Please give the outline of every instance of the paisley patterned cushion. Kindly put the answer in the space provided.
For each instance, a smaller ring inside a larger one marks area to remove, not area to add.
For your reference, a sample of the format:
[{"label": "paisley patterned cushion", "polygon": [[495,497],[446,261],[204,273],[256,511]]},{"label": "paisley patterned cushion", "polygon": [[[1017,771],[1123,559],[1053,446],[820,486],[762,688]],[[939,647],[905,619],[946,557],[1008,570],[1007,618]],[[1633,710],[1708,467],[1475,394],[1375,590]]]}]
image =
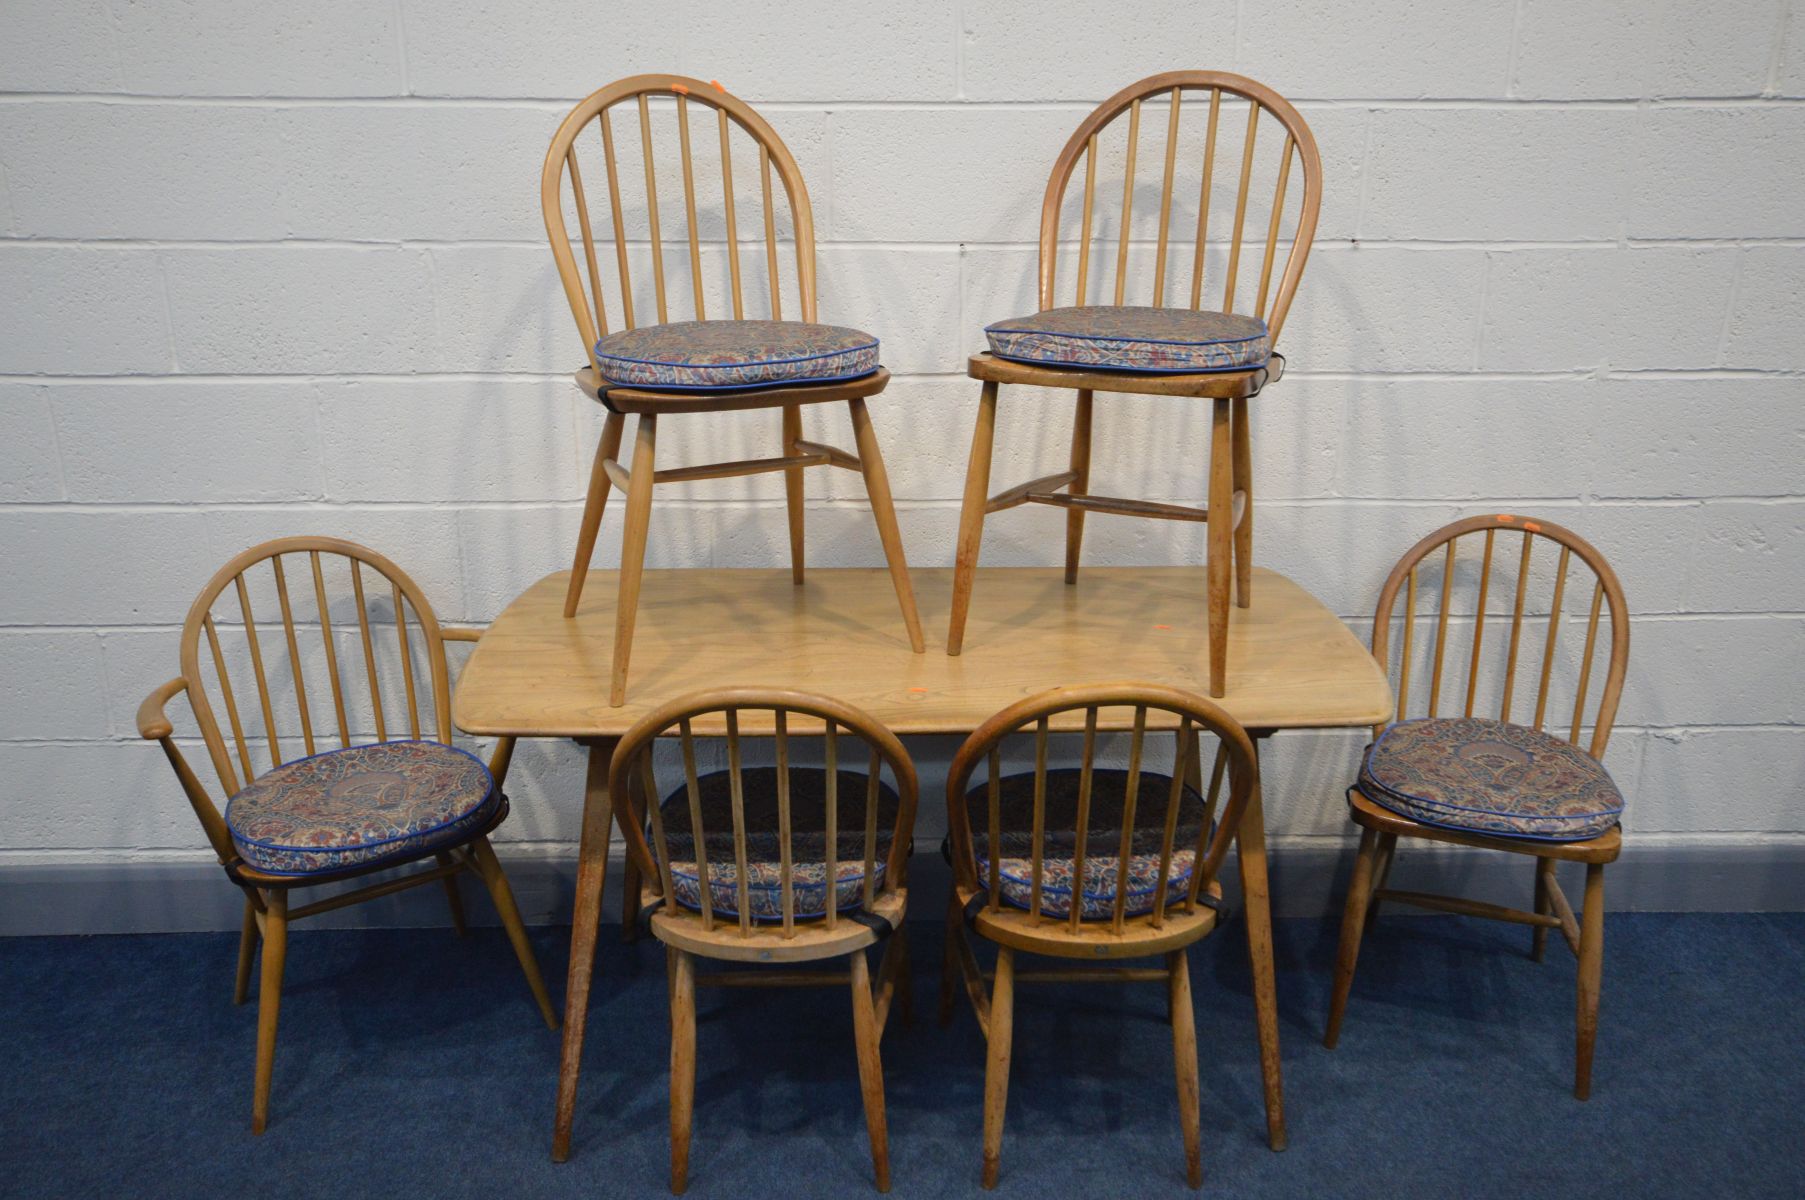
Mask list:
[{"label": "paisley patterned cushion", "polygon": [[1359,789],[1372,801],[1425,824],[1489,834],[1557,841],[1582,840],[1603,834],[1618,822],[1625,801],[1603,766],[1582,749],[1549,734],[1526,727],[1480,718],[1413,719],[1392,724],[1369,749],[1359,777]]},{"label": "paisley patterned cushion", "polygon": [[1257,317],[1186,309],[1127,306],[1085,306],[1054,309],[993,324],[985,329],[993,354],[1018,361],[1152,373],[1201,373],[1249,370],[1265,365],[1271,352],[1266,324]]},{"label": "paisley patterned cushion", "polygon": [[492,816],[501,796],[483,762],[463,750],[428,741],[396,741],[348,748],[288,762],[263,775],[229,799],[225,819],[237,850],[248,866],[273,873],[301,875],[416,857],[435,848],[460,841]]},{"label": "paisley patterned cushion", "polygon": [[[790,771],[791,841],[794,913],[797,918],[821,917],[826,912],[828,894],[826,862],[826,771],[792,766]],[[781,862],[775,768],[748,768],[742,771],[742,803],[746,831],[748,904],[752,920],[766,921],[782,919]],[[716,916],[738,917],[739,907],[729,772],[723,771],[700,776],[698,784],[711,903]],[[837,829],[833,894],[836,912],[859,908],[864,894],[865,814],[868,775],[843,769],[837,773]],[[671,862],[672,890],[678,906],[700,910],[701,878],[686,786],[671,793],[660,805]],[[900,799],[892,789],[880,783],[873,889],[882,891]]]},{"label": "paisley patterned cushion", "polygon": [[608,335],[597,342],[595,352],[603,376],[613,385],[672,390],[717,390],[852,379],[869,374],[879,367],[879,340],[855,329],[793,321],[718,320],[678,322],[641,327]]},{"label": "paisley patterned cushion", "polygon": [[[1085,851],[1081,906],[1082,919],[1110,919],[1122,872],[1118,861],[1127,772],[1094,768]],[[1053,916],[1070,916],[1076,863],[1076,816],[1081,770],[1073,768],[1048,770],[1043,830],[1041,912]],[[1156,901],[1164,826],[1171,785],[1170,777],[1144,772],[1140,776],[1128,866],[1126,914],[1150,913]],[[1031,771],[1000,780],[1001,856],[998,873],[1002,902],[1023,909],[1031,909],[1034,775]],[[1181,793],[1172,864],[1166,880],[1168,904],[1187,895],[1204,816],[1203,799],[1187,786]],[[965,796],[968,816],[981,886],[987,887],[990,876],[988,783],[981,783]]]}]

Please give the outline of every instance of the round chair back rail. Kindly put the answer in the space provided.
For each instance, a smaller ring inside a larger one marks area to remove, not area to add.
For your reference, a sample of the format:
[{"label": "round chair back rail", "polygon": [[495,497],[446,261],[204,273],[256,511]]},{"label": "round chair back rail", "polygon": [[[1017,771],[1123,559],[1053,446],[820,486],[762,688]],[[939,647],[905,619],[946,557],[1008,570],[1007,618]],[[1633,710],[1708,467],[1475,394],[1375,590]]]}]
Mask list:
[{"label": "round chair back rail", "polygon": [[[1158,939],[1168,920],[1168,900],[1181,847],[1174,844],[1184,788],[1204,795],[1204,814],[1178,912],[1191,915],[1211,886],[1251,793],[1256,770],[1253,743],[1243,728],[1221,708],[1203,698],[1161,685],[1127,683],[1060,688],[1024,700],[990,718],[968,738],[954,759],[948,778],[948,816],[956,887],[967,896],[985,892],[984,910],[994,921],[1003,910],[1002,854],[991,851],[981,869],[972,835],[973,821],[967,806],[969,781],[981,762],[987,765],[986,810],[976,827],[985,831],[987,848],[1003,845],[1001,744],[1033,726],[1035,780],[1030,837],[1029,900],[1026,913],[1009,914],[1023,935],[1032,935],[1050,944],[1042,953],[1059,953],[1059,944],[1082,937],[1087,956],[1107,952],[1088,944],[1100,938]],[[1098,857],[1087,844],[1092,812],[1098,710],[1123,707],[1133,709],[1119,844],[1102,848],[1117,864],[1109,921],[1084,921],[1084,905],[1074,902],[1056,919],[1043,915],[1043,890],[1046,885],[1049,728],[1054,715],[1084,711],[1083,749],[1074,828],[1071,894],[1083,896],[1087,865]],[[1155,818],[1163,831],[1150,911],[1129,913],[1127,879],[1143,771],[1150,709],[1178,717],[1166,805]],[[1202,780],[1200,734],[1212,733],[1219,739],[1207,790]],[[1216,812],[1226,768],[1227,806]]]},{"label": "round chair back rail", "polygon": [[[554,135],[543,168],[541,190],[543,215],[560,278],[592,365],[600,372],[593,347],[610,329],[597,246],[598,223],[590,214],[577,142],[591,124],[598,125],[603,171],[590,173],[605,178],[614,265],[613,289],[623,329],[651,323],[635,310],[623,176],[637,167],[643,192],[657,324],[671,320],[664,257],[666,237],[660,221],[652,101],[669,96],[674,102],[681,154],[685,224],[694,320],[707,320],[690,105],[715,112],[720,161],[723,232],[730,276],[732,317],[746,317],[733,166],[734,128],[749,136],[757,151],[770,320],[783,320],[779,260],[780,222],[772,184],[774,172],[789,206],[788,233],[795,243],[795,288],[802,322],[816,321],[815,236],[809,195],[793,155],[769,124],[747,104],[715,84],[678,75],[648,74],[622,79],[594,92],[571,111]],[[636,109],[640,162],[623,165],[617,155],[613,111],[618,105]],[[576,261],[569,221],[575,216],[589,286]],[[565,208],[564,184],[568,179],[571,210]]]},{"label": "round chair back rail", "polygon": [[[713,947],[730,949],[739,940],[794,943],[783,957],[813,957],[816,952],[842,954],[845,925],[872,914],[898,919],[919,787],[912,761],[894,734],[862,710],[825,696],[775,689],[733,688],[699,692],[674,699],[640,720],[618,745],[610,766],[610,794],[627,798],[631,815],[625,823],[627,849],[643,879],[654,880],[666,906],[659,915],[664,922],[682,922],[686,939],[698,934]],[[750,710],[770,717],[775,756],[779,929],[753,920],[740,715]],[[712,864],[691,724],[695,716],[724,713],[731,809],[733,912],[726,920],[715,912],[715,874],[727,864]],[[677,908],[670,848],[651,751],[657,738],[676,730],[680,741],[690,834],[696,857],[698,912]],[[856,913],[845,917],[829,902],[818,918],[797,918],[798,865],[795,853],[798,836],[818,834],[825,854],[823,880],[839,878],[841,839],[853,833],[862,847],[862,881]],[[822,829],[798,830],[792,825],[791,742],[796,735],[822,738],[825,796]],[[863,820],[858,830],[841,830],[841,766],[864,772]],[[881,769],[888,765],[899,801],[881,864],[879,822]],[[847,733],[868,751],[862,762],[842,744]],[[649,845],[644,833],[648,819],[653,837]]]},{"label": "round chair back rail", "polygon": [[[1266,85],[1234,73],[1204,70],[1165,72],[1130,85],[1103,102],[1079,125],[1057,158],[1044,195],[1039,242],[1039,303],[1042,310],[1057,307],[1057,273],[1065,195],[1082,159],[1084,173],[1072,304],[1150,302],[1154,307],[1165,307],[1169,254],[1173,241],[1171,215],[1180,179],[1178,152],[1185,93],[1207,94],[1207,114],[1192,249],[1188,308],[1205,307],[1205,266],[1215,188],[1217,147],[1225,118],[1224,96],[1247,101],[1220,311],[1234,313],[1257,154],[1263,117],[1272,119],[1283,132],[1273,196],[1264,220],[1265,238],[1251,313],[1267,323],[1271,342],[1276,344],[1309,254],[1319,214],[1322,184],[1321,158],[1312,132],[1294,106]],[[1144,103],[1166,97],[1166,130],[1151,300],[1130,299],[1127,289],[1141,117]],[[1090,300],[1090,256],[1094,230],[1101,135],[1126,112],[1128,123],[1112,300]],[[1293,158],[1301,170],[1301,196],[1275,289],[1271,284],[1284,228]],[[1231,131],[1239,122],[1231,104],[1226,120]]]},{"label": "round chair back rail", "polygon": [[[1601,554],[1581,536],[1552,522],[1509,514],[1487,514],[1454,522],[1425,536],[1402,557],[1385,582],[1376,609],[1371,643],[1374,656],[1396,681],[1396,721],[1410,717],[1413,694],[1421,703],[1420,716],[1443,716],[1444,677],[1460,669],[1456,659],[1465,658],[1465,688],[1458,715],[1491,716],[1508,723],[1523,715],[1536,730],[1570,712],[1566,740],[1580,746],[1602,630],[1608,642],[1606,666],[1590,723],[1591,737],[1583,748],[1594,758],[1602,758],[1612,730],[1626,672],[1629,648],[1629,611],[1620,580]],[[1440,576],[1430,580],[1432,635],[1416,636],[1419,576],[1426,568]],[[1586,597],[1583,642],[1561,641],[1562,627],[1576,617],[1567,611],[1569,592]],[[1503,641],[1493,638],[1494,654],[1504,654],[1501,671],[1485,657],[1489,617],[1509,621]],[[1533,672],[1533,698],[1519,705],[1519,677],[1525,668]],[[1477,538],[1476,564],[1458,556],[1461,540]],[[1497,591],[1513,597],[1507,613],[1489,611]],[[1571,687],[1571,710],[1551,705],[1556,692]],[[1549,553],[1534,557],[1538,542],[1559,550],[1546,576]],[[1569,589],[1568,576],[1577,558],[1580,577],[1577,588]],[[1514,577],[1495,589],[1493,577],[1514,572]],[[1536,625],[1541,625],[1539,656],[1528,643],[1537,640]],[[1494,563],[1501,539],[1506,547],[1503,562]],[[1393,624],[1399,626],[1398,652],[1393,652]],[[1482,707],[1481,698],[1496,699],[1496,709]],[[1584,589],[1584,575],[1590,573],[1593,587]]]}]

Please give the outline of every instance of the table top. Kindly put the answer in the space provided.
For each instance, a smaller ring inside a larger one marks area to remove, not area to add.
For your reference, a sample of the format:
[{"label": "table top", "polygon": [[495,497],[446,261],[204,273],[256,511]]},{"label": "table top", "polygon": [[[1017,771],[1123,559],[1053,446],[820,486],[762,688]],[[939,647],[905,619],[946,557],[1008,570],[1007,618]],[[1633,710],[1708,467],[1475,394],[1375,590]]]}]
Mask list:
[{"label": "table top", "polygon": [[[823,693],[863,708],[898,734],[964,734],[1014,701],[1058,685],[1129,681],[1162,683],[1208,695],[1204,567],[1086,567],[1075,586],[1066,585],[1060,568],[980,568],[962,655],[949,658],[942,649],[952,590],[951,569],[912,571],[928,652],[912,654],[889,576],[883,569],[811,569],[799,588],[786,569],[650,569],[644,575],[625,706],[608,706],[616,585],[615,571],[592,571],[575,618],[561,616],[568,572],[552,573],[515,599],[487,630],[465,666],[454,696],[454,722],[472,734],[588,738],[620,736],[655,706],[690,691],[723,686],[765,686]],[[1351,631],[1317,600],[1283,575],[1256,568],[1250,609],[1231,609],[1226,696],[1218,702],[1250,729],[1362,726],[1388,720],[1394,703],[1385,675]],[[1100,728],[1127,728],[1131,714],[1101,713]]]}]

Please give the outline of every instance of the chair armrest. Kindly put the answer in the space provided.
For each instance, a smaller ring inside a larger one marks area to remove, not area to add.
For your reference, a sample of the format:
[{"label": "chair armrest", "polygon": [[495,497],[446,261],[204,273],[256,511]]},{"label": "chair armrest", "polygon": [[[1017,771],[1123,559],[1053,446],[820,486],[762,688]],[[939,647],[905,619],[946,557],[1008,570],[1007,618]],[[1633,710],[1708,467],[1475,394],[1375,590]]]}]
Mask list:
[{"label": "chair armrest", "polygon": [[176,696],[186,691],[188,685],[185,678],[177,677],[158,687],[142,702],[137,714],[137,726],[140,737],[149,740],[159,740],[171,736],[173,727],[164,710],[168,702]]},{"label": "chair armrest", "polygon": [[458,627],[441,627],[441,637],[446,641],[454,641],[474,643],[478,642],[485,631],[481,629]]}]

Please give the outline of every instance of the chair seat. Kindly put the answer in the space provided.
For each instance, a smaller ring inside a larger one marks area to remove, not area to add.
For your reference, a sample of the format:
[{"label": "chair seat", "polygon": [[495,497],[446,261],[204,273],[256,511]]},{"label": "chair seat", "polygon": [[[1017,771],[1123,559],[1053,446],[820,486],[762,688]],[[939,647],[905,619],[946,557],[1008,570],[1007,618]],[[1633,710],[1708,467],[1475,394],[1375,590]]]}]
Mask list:
[{"label": "chair seat", "polygon": [[792,321],[718,320],[677,322],[645,326],[608,335],[596,342],[595,355],[603,376],[613,385],[661,390],[706,391],[772,386],[777,384],[840,381],[866,376],[879,367],[879,341],[867,333],[844,327]]},{"label": "chair seat", "polygon": [[412,859],[464,840],[483,827],[502,800],[483,761],[462,750],[430,741],[393,741],[333,751],[285,763],[252,782],[230,799],[224,818],[239,854],[247,865],[272,874],[307,875]]},{"label": "chair seat", "polygon": [[[1126,875],[1126,915],[1150,913],[1156,904],[1167,805],[1172,781],[1170,777],[1144,771],[1140,776],[1129,859],[1125,873],[1118,863],[1127,772],[1093,768],[1091,807],[1088,820],[1080,907],[1083,920],[1111,919],[1121,877]],[[1047,770],[1042,850],[1041,913],[1050,916],[1070,916],[1077,861],[1076,828],[1081,769]],[[1030,909],[1032,901],[1034,773],[1005,776],[1000,782],[1001,859],[998,865],[1000,899],[1011,907]],[[1188,891],[1204,817],[1203,798],[1188,786],[1182,789],[1167,886],[1167,904],[1183,899]],[[969,791],[965,799],[981,889],[988,889],[991,867],[988,784],[983,783]]]},{"label": "chair seat", "polygon": [[[818,918],[826,914],[829,894],[826,855],[826,770],[794,767],[789,771],[793,906],[796,919]],[[742,809],[746,840],[747,905],[752,921],[771,921],[783,919],[776,768],[747,768],[742,771]],[[720,771],[700,776],[698,784],[711,903],[715,916],[739,917],[739,904],[730,772]],[[867,774],[841,769],[837,781],[835,870],[832,892],[836,912],[858,909],[864,896]],[[687,786],[674,791],[659,804],[670,860],[673,898],[680,907],[700,911],[702,873],[696,852]],[[900,798],[894,790],[880,782],[873,876],[873,893],[883,890]]]},{"label": "chair seat", "polygon": [[1357,786],[1372,801],[1423,824],[1490,835],[1554,841],[1587,840],[1616,826],[1624,807],[1622,795],[1601,763],[1576,745],[1535,729],[1483,718],[1430,718],[1398,722],[1387,728],[1367,751]]},{"label": "chair seat", "polygon": [[1270,356],[1270,340],[1265,322],[1249,315],[1144,306],[1083,306],[1052,309],[991,324],[985,331],[993,354],[1016,361],[1159,374],[1190,374],[1249,370],[1263,366]]}]

